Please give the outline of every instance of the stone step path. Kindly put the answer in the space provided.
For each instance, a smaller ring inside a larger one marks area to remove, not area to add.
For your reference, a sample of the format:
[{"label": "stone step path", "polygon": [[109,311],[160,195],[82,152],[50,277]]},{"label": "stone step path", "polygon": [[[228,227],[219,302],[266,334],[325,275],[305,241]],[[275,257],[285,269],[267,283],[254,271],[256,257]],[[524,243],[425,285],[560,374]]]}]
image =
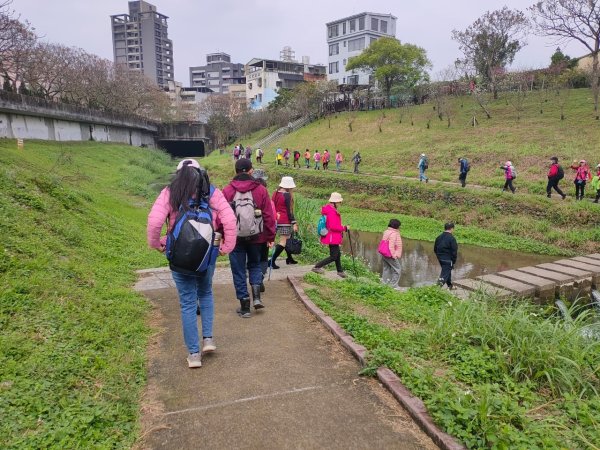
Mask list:
[{"label": "stone step path", "polygon": [[[240,319],[235,312],[237,305],[229,267],[218,267],[214,279],[215,311],[214,337],[218,348],[214,354],[204,355],[202,368],[190,370],[185,360],[187,354],[182,337],[178,299],[169,270],[164,268],[141,271],[135,288],[149,298],[153,306],[152,327],[161,331],[152,339],[148,365],[148,385],[142,409],[142,439],[137,447],[147,449],[280,449],[285,448],[314,449],[318,448],[345,449],[377,448],[386,449],[433,449],[437,448],[388,392],[375,379],[359,376],[361,366],[297,299],[286,279],[290,275],[301,277],[311,266],[286,266],[272,272],[263,300],[266,307],[248,319]],[[337,277],[334,271],[326,276]]]},{"label": "stone step path", "polygon": [[475,291],[493,295],[500,299],[513,298],[532,298],[542,303],[551,303],[559,296],[572,300],[589,294],[592,288],[597,289],[600,284],[600,253],[565,259],[561,259],[556,261],[518,269],[504,271],[494,274],[480,276],[475,279],[458,280],[453,283],[458,289],[452,292],[459,298],[468,299]]}]

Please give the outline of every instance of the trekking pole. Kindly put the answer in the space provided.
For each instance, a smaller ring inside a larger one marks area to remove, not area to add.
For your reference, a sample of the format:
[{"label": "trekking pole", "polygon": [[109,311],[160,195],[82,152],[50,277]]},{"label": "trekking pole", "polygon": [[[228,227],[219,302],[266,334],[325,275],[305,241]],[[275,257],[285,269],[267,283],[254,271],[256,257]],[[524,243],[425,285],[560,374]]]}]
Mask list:
[{"label": "trekking pole", "polygon": [[268,261],[268,265],[269,271],[268,276],[268,280],[269,282],[271,278],[272,266],[272,257],[274,253],[275,244],[273,247],[272,247]]},{"label": "trekking pole", "polygon": [[355,277],[357,278],[355,263],[355,259],[354,255],[352,242],[350,230],[347,230],[347,235],[348,233],[350,247],[352,260],[353,264],[353,272]]}]

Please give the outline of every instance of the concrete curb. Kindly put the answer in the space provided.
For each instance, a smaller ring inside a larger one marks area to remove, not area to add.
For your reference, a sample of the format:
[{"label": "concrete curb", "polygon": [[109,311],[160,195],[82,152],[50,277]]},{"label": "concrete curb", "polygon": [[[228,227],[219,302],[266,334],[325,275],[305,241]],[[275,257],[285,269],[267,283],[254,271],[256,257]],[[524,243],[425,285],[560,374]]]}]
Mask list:
[{"label": "concrete curb", "polygon": [[[443,450],[462,450],[466,448],[457,439],[441,430],[433,421],[427,410],[425,405],[419,398],[414,396],[402,383],[399,377],[387,367],[380,367],[377,371],[377,376],[380,381],[390,392],[424,432]],[[288,280],[297,297],[312,314],[320,321],[363,366],[365,366],[366,348],[356,343],[332,318],[328,316],[316,305],[309,299],[297,278],[289,276]]]}]

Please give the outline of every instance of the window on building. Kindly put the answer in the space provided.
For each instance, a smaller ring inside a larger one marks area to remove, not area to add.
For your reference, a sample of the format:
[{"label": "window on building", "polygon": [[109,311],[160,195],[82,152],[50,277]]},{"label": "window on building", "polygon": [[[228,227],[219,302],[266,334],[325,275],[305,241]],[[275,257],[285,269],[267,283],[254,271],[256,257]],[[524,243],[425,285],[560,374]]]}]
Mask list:
[{"label": "window on building", "polygon": [[329,74],[338,73],[339,71],[339,62],[336,61],[336,62],[329,63]]},{"label": "window on building", "polygon": [[346,34],[346,22],[344,21],[342,25],[342,30],[343,34]]},{"label": "window on building", "polygon": [[339,43],[337,43],[329,45],[329,56],[335,55],[339,54]]},{"label": "window on building", "polygon": [[365,17],[363,16],[358,19],[359,30],[364,30],[365,26]]},{"label": "window on building", "polygon": [[344,68],[347,63],[347,59],[343,59],[343,62]]},{"label": "window on building", "polygon": [[380,23],[380,31],[387,34],[387,21],[381,20]]},{"label": "window on building", "polygon": [[351,19],[349,22],[349,26],[350,32],[351,33],[356,31],[356,21],[355,19]]},{"label": "window on building", "polygon": [[248,89],[251,90],[252,90],[252,83],[248,83]]},{"label": "window on building", "polygon": [[262,102],[263,97],[262,94],[258,94],[257,97],[258,102]]},{"label": "window on building", "polygon": [[376,31],[378,31],[379,20],[375,18],[371,18],[371,30]]},{"label": "window on building", "polygon": [[362,37],[360,38],[352,39],[348,41],[348,51],[350,52],[363,50],[365,47],[365,39],[366,38]]},{"label": "window on building", "polygon": [[347,43],[346,41],[343,41],[343,46],[346,47]]},{"label": "window on building", "polygon": [[337,37],[339,34],[339,24],[336,24],[329,27],[328,36],[330,38]]},{"label": "window on building", "polygon": [[374,37],[370,37],[370,43],[369,45],[373,44],[373,43],[378,39]]}]

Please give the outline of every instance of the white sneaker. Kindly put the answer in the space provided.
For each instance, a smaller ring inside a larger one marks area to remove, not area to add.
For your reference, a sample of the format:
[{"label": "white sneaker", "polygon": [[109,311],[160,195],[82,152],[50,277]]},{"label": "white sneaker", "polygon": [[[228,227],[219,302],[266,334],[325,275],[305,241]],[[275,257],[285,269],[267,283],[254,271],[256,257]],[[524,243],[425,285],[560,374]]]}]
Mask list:
[{"label": "white sneaker", "polygon": [[190,368],[197,368],[202,366],[201,358],[201,354],[199,353],[192,353],[194,354],[189,354],[187,358],[188,366]]},{"label": "white sneaker", "polygon": [[208,353],[213,352],[216,350],[216,346],[213,339],[211,338],[204,338],[203,341],[202,353]]}]

